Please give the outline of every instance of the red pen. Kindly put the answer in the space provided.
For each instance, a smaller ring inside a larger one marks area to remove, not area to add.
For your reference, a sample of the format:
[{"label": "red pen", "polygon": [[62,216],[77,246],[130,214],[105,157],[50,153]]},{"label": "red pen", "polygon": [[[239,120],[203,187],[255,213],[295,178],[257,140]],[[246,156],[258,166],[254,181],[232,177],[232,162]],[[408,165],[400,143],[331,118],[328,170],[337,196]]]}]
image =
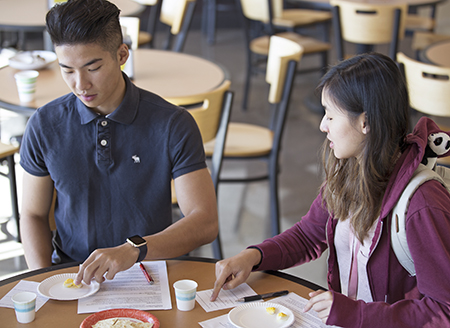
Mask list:
[{"label": "red pen", "polygon": [[141,269],[141,270],[146,278],[148,282],[150,285],[154,284],[154,280],[153,279],[147,271],[143,264],[140,261],[139,265]]}]

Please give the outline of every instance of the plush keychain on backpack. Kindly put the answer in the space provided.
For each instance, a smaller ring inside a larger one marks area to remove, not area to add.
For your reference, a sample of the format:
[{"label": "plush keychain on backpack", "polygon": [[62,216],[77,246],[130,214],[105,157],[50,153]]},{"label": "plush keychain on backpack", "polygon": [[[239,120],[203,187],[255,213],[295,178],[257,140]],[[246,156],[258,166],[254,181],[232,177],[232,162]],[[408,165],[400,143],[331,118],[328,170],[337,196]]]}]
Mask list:
[{"label": "plush keychain on backpack", "polygon": [[428,141],[424,156],[421,163],[433,170],[434,170],[436,165],[437,157],[446,153],[450,148],[450,138],[447,134],[442,132],[432,133],[428,136]]}]

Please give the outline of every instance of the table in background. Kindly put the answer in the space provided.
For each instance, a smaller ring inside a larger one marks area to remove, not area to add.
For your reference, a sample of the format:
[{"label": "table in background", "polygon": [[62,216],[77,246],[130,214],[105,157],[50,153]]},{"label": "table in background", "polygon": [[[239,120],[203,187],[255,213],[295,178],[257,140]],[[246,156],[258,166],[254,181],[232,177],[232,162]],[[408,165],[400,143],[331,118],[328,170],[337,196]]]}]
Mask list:
[{"label": "table in background", "polygon": [[[134,83],[139,87],[157,94],[170,101],[170,97],[180,97],[207,92],[219,86],[224,80],[228,74],[223,67],[205,59],[184,53],[151,49],[139,49],[133,52],[134,64]],[[34,103],[26,105],[20,103],[14,75],[18,70],[8,67],[0,69],[0,107],[30,116],[35,109],[71,91],[62,78],[59,66],[55,61],[47,69],[39,70],[40,74],[37,80],[36,93],[36,99]]]},{"label": "table in background", "polygon": [[[174,260],[167,260],[168,277],[172,306],[172,310],[151,310],[147,311],[156,316],[160,322],[162,327],[198,327],[198,323],[228,313],[231,309],[207,312],[196,302],[194,310],[187,312],[177,310],[174,292],[172,285],[176,281],[182,279],[191,279],[198,282],[198,291],[213,289],[215,277],[215,260],[210,259],[192,258],[187,257]],[[91,314],[77,314],[78,301],[63,301],[49,300],[36,314],[36,320],[26,325],[27,328],[61,327],[68,328],[78,328],[83,320]],[[285,289],[295,293],[305,298],[309,298],[308,293],[321,287],[304,280],[288,274],[277,272],[253,272],[247,282],[257,293],[261,294]],[[32,281],[40,282],[49,277],[57,274],[77,272],[78,265],[68,267],[58,266],[29,272],[0,282],[0,298],[10,291],[19,281],[24,279]],[[10,308],[0,308],[1,325],[12,328],[24,326],[17,323],[14,310]]]},{"label": "table in background", "polygon": [[440,66],[446,67],[450,67],[450,40],[444,40],[446,41],[441,41],[433,44],[424,49],[420,55],[420,59],[425,62]]}]

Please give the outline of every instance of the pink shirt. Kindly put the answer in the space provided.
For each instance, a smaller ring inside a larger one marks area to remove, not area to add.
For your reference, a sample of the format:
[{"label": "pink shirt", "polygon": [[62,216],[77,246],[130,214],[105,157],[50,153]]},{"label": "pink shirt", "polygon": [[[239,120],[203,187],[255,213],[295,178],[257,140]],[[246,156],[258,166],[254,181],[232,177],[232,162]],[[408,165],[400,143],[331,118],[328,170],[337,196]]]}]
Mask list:
[{"label": "pink shirt", "polygon": [[342,291],[344,295],[349,296],[349,281],[353,255],[358,247],[357,246],[358,243],[359,247],[357,257],[357,290],[356,299],[365,301],[366,302],[373,302],[372,294],[370,288],[367,272],[367,264],[370,253],[370,246],[374,236],[376,225],[374,224],[371,228],[368,235],[364,240],[363,246],[354,235],[350,225],[350,220],[346,220],[344,221],[339,221],[336,227],[334,242],[338,261]]}]

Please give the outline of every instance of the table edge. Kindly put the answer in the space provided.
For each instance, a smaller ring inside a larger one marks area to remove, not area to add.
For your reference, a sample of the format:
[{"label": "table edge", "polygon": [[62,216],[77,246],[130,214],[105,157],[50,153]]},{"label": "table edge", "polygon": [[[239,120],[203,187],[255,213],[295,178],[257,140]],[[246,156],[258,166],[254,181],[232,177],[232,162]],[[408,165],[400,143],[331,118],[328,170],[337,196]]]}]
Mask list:
[{"label": "table edge", "polygon": [[[23,279],[32,277],[36,275],[53,271],[66,268],[77,266],[83,262],[71,262],[69,263],[59,264],[48,267],[35,270],[31,270],[5,279],[0,281],[0,287]],[[320,289],[324,290],[325,288],[318,285],[312,282],[303,279],[294,275],[278,271],[268,270],[260,271],[268,274],[273,275],[281,278],[298,284],[313,290],[317,290]],[[193,261],[211,263],[215,263],[219,260],[211,258],[188,256],[181,256],[181,257],[166,259],[168,261],[172,260]]]}]

